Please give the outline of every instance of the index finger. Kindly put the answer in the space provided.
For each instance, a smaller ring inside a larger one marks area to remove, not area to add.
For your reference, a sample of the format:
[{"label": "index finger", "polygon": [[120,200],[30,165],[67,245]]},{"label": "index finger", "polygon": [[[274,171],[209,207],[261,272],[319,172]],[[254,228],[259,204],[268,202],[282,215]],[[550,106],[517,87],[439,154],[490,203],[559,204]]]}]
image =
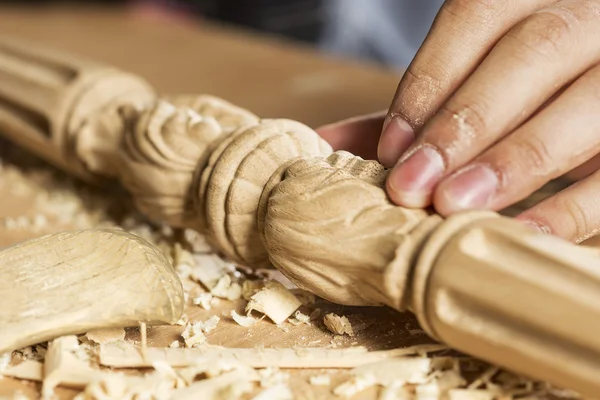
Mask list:
[{"label": "index finger", "polygon": [[[414,132],[424,124],[471,74],[498,40],[514,25],[538,9],[548,4],[554,3],[555,0],[446,0],[438,13],[430,31],[416,56],[401,80],[385,120],[378,148],[378,156],[383,165],[392,167],[414,138]],[[395,143],[409,143],[398,147]]]}]

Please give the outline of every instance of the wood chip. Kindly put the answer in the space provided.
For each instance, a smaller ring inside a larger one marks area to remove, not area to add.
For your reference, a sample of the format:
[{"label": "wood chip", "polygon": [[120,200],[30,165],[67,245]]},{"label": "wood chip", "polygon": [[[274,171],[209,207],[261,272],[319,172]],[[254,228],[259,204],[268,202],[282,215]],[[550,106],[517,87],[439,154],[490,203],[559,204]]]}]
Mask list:
[{"label": "wood chip", "polygon": [[106,329],[99,329],[90,331],[85,334],[86,338],[93,342],[98,344],[102,344],[111,343],[119,341],[124,340],[126,332],[123,328],[108,328]]},{"label": "wood chip", "polygon": [[363,376],[370,375],[375,377],[376,383],[383,386],[387,386],[395,382],[402,382],[412,384],[422,384],[427,382],[429,374],[432,368],[432,360],[429,358],[398,358],[380,361],[375,363],[363,365],[353,369],[352,373],[356,376]]},{"label": "wood chip", "polygon": [[196,297],[192,299],[193,304],[201,307],[206,310],[210,310],[211,308],[211,300],[213,300],[213,297],[211,293],[205,292],[207,293],[201,293]]},{"label": "wood chip", "polygon": [[354,336],[354,332],[352,326],[346,316],[340,316],[333,313],[329,313],[324,316],[323,321],[328,330],[335,334],[342,335],[346,334],[351,337]]},{"label": "wood chip", "polygon": [[[231,400],[239,398],[251,388],[245,371],[236,369],[216,377],[196,382],[185,388],[175,390],[170,398],[180,400],[195,400],[199,399],[208,400]],[[238,390],[236,391],[233,386],[237,386]]]},{"label": "wood chip", "polygon": [[333,393],[337,396],[346,398],[350,398],[363,391],[367,389],[376,385],[376,381],[373,375],[367,375],[365,376],[356,376],[334,388]]},{"label": "wood chip", "polygon": [[314,386],[330,386],[331,384],[331,378],[330,376],[325,374],[320,374],[322,375],[315,375],[310,377],[309,379],[309,383]]},{"label": "wood chip", "polygon": [[3,376],[27,380],[36,381],[43,381],[43,363],[33,360],[26,360],[14,366],[8,367],[0,373]]},{"label": "wood chip", "polygon": [[192,349],[184,348],[148,348],[145,361],[136,346],[126,342],[101,345],[99,351],[99,360],[102,365],[118,368],[132,368],[151,367],[152,362],[161,360],[166,362],[173,367],[187,367],[201,361],[224,360],[238,361],[253,368],[277,367],[282,368],[351,368],[403,355],[404,349],[368,352],[366,348],[360,347],[341,349],[315,348],[289,349],[278,349],[228,348],[213,346]]},{"label": "wood chip", "polygon": [[55,387],[60,385],[68,387],[81,389],[91,382],[99,378],[101,371],[92,369],[89,365],[76,357],[75,353],[79,347],[79,343],[76,336],[64,336],[54,340],[49,343],[46,359],[44,366],[44,377],[42,389],[42,393],[43,397],[48,398],[52,396]]},{"label": "wood chip", "polygon": [[294,295],[280,283],[276,281],[268,281],[263,288],[252,296],[246,308],[246,312],[249,313],[255,310],[264,314],[272,320],[276,324],[281,324],[295,311],[299,308],[302,304]]},{"label": "wood chip", "polygon": [[244,316],[239,314],[234,310],[232,310],[230,314],[232,319],[238,324],[244,327],[249,327],[253,325],[260,320],[260,319],[252,317],[253,316]]},{"label": "wood chip", "polygon": [[488,390],[468,389],[452,389],[448,391],[448,400],[494,400],[498,395],[492,391]]},{"label": "wood chip", "polygon": [[230,275],[225,275],[220,278],[216,285],[211,289],[211,294],[216,297],[233,301],[240,299],[242,295],[242,287],[236,282],[232,282]]},{"label": "wood chip", "polygon": [[295,398],[291,390],[287,384],[282,383],[275,386],[269,388],[261,392],[256,396],[251,399],[253,400],[292,400]]}]

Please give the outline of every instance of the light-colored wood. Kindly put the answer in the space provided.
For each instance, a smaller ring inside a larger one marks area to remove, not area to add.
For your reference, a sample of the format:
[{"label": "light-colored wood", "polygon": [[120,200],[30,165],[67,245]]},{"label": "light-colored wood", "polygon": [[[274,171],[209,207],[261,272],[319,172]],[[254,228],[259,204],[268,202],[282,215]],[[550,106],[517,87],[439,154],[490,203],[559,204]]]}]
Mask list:
[{"label": "light-colored wood", "polygon": [[[25,35],[59,47],[66,46],[81,54],[89,54],[101,59],[118,59],[125,64],[137,65],[142,75],[170,90],[215,93],[248,107],[262,116],[290,116],[313,124],[366,111],[369,106],[384,108],[390,96],[383,96],[372,87],[386,85],[391,92],[396,82],[388,76],[380,79],[366,73],[362,79],[356,76],[346,83],[333,79],[338,90],[314,90],[310,96],[303,96],[290,90],[291,70],[303,75],[303,82],[312,82],[306,74],[314,60],[302,53],[288,57],[284,64],[292,67],[284,69],[289,76],[283,77],[277,75],[281,65],[268,72],[268,79],[247,79],[248,76],[258,77],[273,60],[273,55],[260,46],[248,45],[246,40],[239,41],[236,49],[231,37],[223,40],[220,47],[256,61],[256,68],[245,69],[249,75],[234,72],[229,86],[223,86],[219,73],[224,65],[218,57],[209,56],[194,49],[203,49],[195,30],[184,28],[163,28],[154,26],[144,32],[152,32],[151,46],[138,46],[131,31],[144,31],[143,23],[129,21],[113,23],[107,14],[92,18],[70,13],[31,13],[33,19],[23,19],[23,14],[8,12],[1,15],[0,30],[25,33]],[[411,318],[405,314],[392,313],[384,309],[371,309],[337,308],[330,311],[349,316],[354,327],[362,327],[354,339],[341,341],[348,346],[355,340],[375,348],[405,345],[412,340],[428,340],[421,336],[410,339],[404,323]],[[223,325],[209,336],[207,340],[234,347],[242,345],[253,346],[257,344],[289,346],[305,345],[314,340],[330,341],[331,336],[314,326],[301,326],[289,333],[285,333],[263,321],[248,329],[224,321]],[[178,327],[153,328],[147,338],[156,345],[165,346],[177,338]],[[90,45],[90,39],[109,25],[122,46]],[[155,62],[161,43],[165,49],[174,50],[174,56],[159,65]],[[397,251],[396,261],[409,260],[414,248],[409,245]],[[338,64],[330,64],[324,76],[337,75],[349,70]],[[314,393],[313,388],[296,380],[293,386],[295,393]],[[10,231],[10,241],[32,234],[21,229]],[[386,290],[389,294],[396,290],[395,300],[405,285],[390,284]],[[77,36],[69,31],[69,22],[82,21]],[[180,48],[187,58],[177,55],[176,46],[164,46],[175,41],[182,44]],[[192,318],[206,319],[205,311],[193,312]],[[199,73],[198,64],[208,65],[208,73]],[[283,83],[275,88],[264,89],[274,80]],[[14,203],[12,210],[16,213],[23,205]],[[341,98],[339,88],[340,84],[347,90]],[[363,396],[375,396],[376,392],[367,390]],[[220,313],[221,309],[212,309],[210,313]],[[277,106],[273,106],[273,98],[277,99]],[[429,229],[421,229],[425,235]],[[198,62],[193,66],[192,58]],[[211,64],[215,70],[210,73]],[[164,73],[170,69],[173,74]],[[399,276],[404,269],[399,268]],[[271,104],[267,110],[265,104]],[[0,391],[6,387],[0,385]],[[284,108],[286,113],[279,113]],[[57,224],[52,229],[63,225]]]},{"label": "light-colored wood", "polygon": [[98,328],[136,326],[141,320],[154,324],[171,324],[179,319],[183,311],[183,290],[180,282],[169,262],[151,245],[139,237],[117,230],[89,230],[53,234],[21,243],[0,251],[0,291],[4,297],[4,306],[0,308],[0,354],[69,334],[84,333],[88,330]]},{"label": "light-colored wood", "polygon": [[[476,302],[467,300],[462,309],[466,316],[452,324],[439,324],[433,330],[428,320],[451,318],[452,310],[442,307],[434,308],[423,306],[434,301],[430,286],[438,270],[460,271],[450,256],[438,258],[439,252],[455,254],[458,250],[448,245],[457,230],[476,229],[480,213],[467,213],[445,221],[430,210],[413,210],[392,205],[384,192],[384,183],[387,171],[378,163],[361,159],[345,152],[335,152],[310,128],[298,122],[284,119],[259,119],[228,102],[205,96],[148,100],[145,84],[141,83],[123,95],[120,88],[99,78],[73,107],[78,122],[67,136],[56,135],[53,145],[39,151],[33,145],[28,148],[44,157],[53,152],[60,155],[61,149],[72,143],[76,151],[61,156],[77,158],[90,174],[120,180],[142,212],[155,221],[200,231],[224,256],[253,268],[264,267],[267,260],[295,284],[328,300],[347,305],[387,305],[399,310],[411,309],[431,335],[465,352],[529,375],[591,394],[600,390],[600,383],[588,377],[587,369],[600,369],[600,340],[581,341],[555,322],[539,327],[539,335],[551,335],[556,331],[566,335],[564,346],[581,346],[587,357],[574,357],[575,348],[565,353],[573,362],[569,364],[572,374],[561,374],[561,369],[541,368],[535,352],[520,349],[534,337],[512,327],[535,322],[534,314],[522,314],[520,302],[510,302],[502,317],[488,322],[484,330],[492,330],[505,339],[505,348],[521,355],[518,363],[489,347],[477,345],[458,329],[467,318],[483,318],[485,310]],[[530,244],[528,263],[543,265],[548,261],[541,254],[568,251],[574,261],[588,251],[565,243],[560,250]],[[548,277],[540,277],[537,285],[548,289],[537,292],[536,300],[558,309],[568,307],[564,296],[552,296],[553,279],[551,270]],[[588,314],[583,314],[574,300],[569,311],[584,329],[589,318],[600,317],[600,299],[594,298]],[[502,216],[516,246],[529,237],[542,236]],[[523,293],[532,285],[520,275],[506,275],[505,287],[518,288],[515,298],[528,299]],[[560,264],[576,279],[600,281],[600,277],[588,275],[578,261]],[[34,94],[30,81],[18,76],[6,84],[14,92]],[[490,278],[488,265],[472,257],[472,276],[484,280]],[[16,127],[2,132],[17,143],[26,132]],[[55,55],[67,65],[76,63],[69,57]],[[7,90],[7,102],[23,103],[18,96],[12,98]],[[500,244],[490,244],[499,256],[504,253]],[[451,290],[439,279],[442,294]],[[483,286],[474,285],[468,289],[476,294]],[[23,105],[27,110],[35,111],[35,103]],[[67,95],[68,88],[59,88],[58,93]],[[44,87],[40,78],[32,87]],[[483,327],[479,327],[478,336],[485,336]],[[129,76],[118,71],[110,76]],[[581,294],[574,292],[570,298],[578,299]],[[11,50],[18,53],[19,44]],[[29,44],[28,51],[37,52]]]}]

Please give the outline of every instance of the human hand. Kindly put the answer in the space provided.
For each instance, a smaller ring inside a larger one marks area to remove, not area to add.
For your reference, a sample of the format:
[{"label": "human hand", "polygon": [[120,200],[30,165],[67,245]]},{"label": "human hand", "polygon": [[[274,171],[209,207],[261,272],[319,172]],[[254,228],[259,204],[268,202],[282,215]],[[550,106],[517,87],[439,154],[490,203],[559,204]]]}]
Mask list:
[{"label": "human hand", "polygon": [[[446,0],[425,42],[401,81],[385,122],[378,150],[380,162],[389,167],[395,165],[387,182],[387,190],[391,199],[398,204],[410,207],[424,207],[432,204],[443,216],[469,209],[502,209],[526,197],[549,181],[585,163],[600,152],[600,0]],[[544,231],[575,240],[583,238],[597,231],[600,226],[600,205],[595,193],[600,185],[600,172],[595,172],[576,184],[517,216]]]}]

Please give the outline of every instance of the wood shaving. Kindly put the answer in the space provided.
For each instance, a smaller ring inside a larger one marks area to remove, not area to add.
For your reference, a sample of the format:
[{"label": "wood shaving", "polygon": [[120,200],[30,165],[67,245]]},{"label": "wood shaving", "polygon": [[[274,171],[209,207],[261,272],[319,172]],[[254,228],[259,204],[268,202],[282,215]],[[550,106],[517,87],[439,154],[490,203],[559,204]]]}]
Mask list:
[{"label": "wood shaving", "polygon": [[56,339],[49,343],[48,350],[44,367],[44,378],[42,388],[42,397],[47,398],[52,397],[55,387],[62,385],[74,388],[82,388],[99,377],[101,372],[93,369],[87,364],[76,357],[76,352],[80,346],[76,336],[65,336]]},{"label": "wood shaving", "polygon": [[448,370],[440,373],[432,380],[430,382],[417,386],[416,391],[416,399],[422,399],[422,400],[434,398],[439,398],[445,396],[452,389],[459,388],[467,383],[465,380],[456,370]]},{"label": "wood shaving", "polygon": [[256,400],[292,400],[295,398],[290,388],[284,382],[264,390],[251,399]]},{"label": "wood shaving", "polygon": [[315,375],[310,377],[309,379],[309,383],[314,386],[330,386],[331,384],[331,378],[330,376],[325,374],[320,374],[322,375]]},{"label": "wood shaving", "polygon": [[211,293],[205,292],[207,293],[202,293],[200,294],[196,297],[192,299],[192,303],[195,305],[200,306],[204,309],[206,310],[210,310],[211,308],[211,300],[213,300],[213,296]]},{"label": "wood shaving", "polygon": [[171,398],[179,400],[195,400],[199,399],[208,400],[232,400],[240,398],[244,394],[248,392],[253,387],[249,385],[247,376],[243,370],[235,369],[217,377],[196,382],[185,388],[179,389],[174,391]]},{"label": "wood shaving", "polygon": [[376,380],[374,376],[370,375],[364,376],[356,376],[345,382],[339,385],[334,388],[333,393],[337,396],[346,398],[350,398],[363,391],[367,389],[376,385]]},{"label": "wood shaving", "polygon": [[267,281],[265,286],[252,296],[246,308],[247,314],[255,310],[264,314],[271,319],[274,323],[278,325],[286,321],[288,317],[298,309],[302,304],[294,295],[280,283],[276,281]]},{"label": "wood shaving", "polygon": [[304,348],[300,351],[288,348],[281,349],[265,348],[227,348],[215,346],[205,346],[201,348],[148,348],[146,359],[142,358],[137,348],[129,342],[101,345],[99,351],[99,360],[102,365],[117,368],[135,368],[150,367],[152,362],[161,360],[166,362],[173,367],[187,367],[201,361],[220,360],[232,360],[254,368],[276,367],[281,368],[351,368],[399,356],[397,350],[376,351],[370,352],[364,347],[347,348],[343,349],[313,348]]},{"label": "wood shaving", "polygon": [[389,386],[383,387],[380,393],[378,400],[412,400],[414,396],[412,392],[408,389],[404,382],[398,381],[394,381]]},{"label": "wood shaving", "polygon": [[258,370],[258,374],[260,378],[260,386],[266,388],[282,384],[287,383],[289,379],[289,374],[281,371],[278,367],[268,367],[267,368]]},{"label": "wood shaving", "polygon": [[230,275],[225,275],[220,278],[215,286],[211,290],[211,294],[216,297],[233,301],[240,299],[242,295],[242,287],[236,282],[232,282]]},{"label": "wood shaving", "polygon": [[184,340],[187,347],[194,347],[206,343],[206,338],[205,334],[215,329],[221,319],[217,316],[213,316],[204,322],[200,321],[191,323],[187,323],[181,335]]},{"label": "wood shaving", "polygon": [[239,314],[234,310],[232,310],[230,314],[232,319],[238,324],[244,327],[249,327],[253,325],[260,320],[260,319],[252,317],[253,316],[244,316]]},{"label": "wood shaving", "polygon": [[300,311],[299,310],[294,313],[294,317],[288,319],[288,322],[295,326],[298,326],[303,324],[310,325],[311,320],[309,315],[304,314]]},{"label": "wood shaving", "polygon": [[323,321],[328,330],[335,334],[342,335],[346,334],[351,337],[354,336],[354,332],[352,326],[346,316],[339,316],[333,313],[329,313],[324,316]]},{"label": "wood shaving", "polygon": [[493,400],[497,397],[495,393],[491,391],[487,390],[469,389],[452,389],[448,391],[448,400]]},{"label": "wood shaving", "polygon": [[85,335],[87,339],[98,344],[102,344],[111,343],[124,340],[126,332],[123,328],[107,328],[105,329],[99,329],[87,332]]},{"label": "wood shaving", "polygon": [[427,382],[429,374],[432,368],[432,360],[428,358],[409,358],[398,358],[380,361],[375,363],[360,366],[352,370],[353,375],[358,376],[371,376],[375,377],[376,383],[383,386],[387,386],[395,382],[402,382],[412,384],[422,384]]},{"label": "wood shaving", "polygon": [[33,360],[26,360],[16,365],[8,367],[3,371],[0,374],[4,376],[33,381],[43,381],[43,363]]},{"label": "wood shaving", "polygon": [[190,278],[200,283],[209,290],[211,290],[217,285],[221,278],[235,271],[234,266],[225,262],[224,260],[215,254],[194,254],[194,264],[190,272]]},{"label": "wood shaving", "polygon": [[10,364],[12,357],[12,353],[8,352],[0,355],[0,374],[8,368]]}]

